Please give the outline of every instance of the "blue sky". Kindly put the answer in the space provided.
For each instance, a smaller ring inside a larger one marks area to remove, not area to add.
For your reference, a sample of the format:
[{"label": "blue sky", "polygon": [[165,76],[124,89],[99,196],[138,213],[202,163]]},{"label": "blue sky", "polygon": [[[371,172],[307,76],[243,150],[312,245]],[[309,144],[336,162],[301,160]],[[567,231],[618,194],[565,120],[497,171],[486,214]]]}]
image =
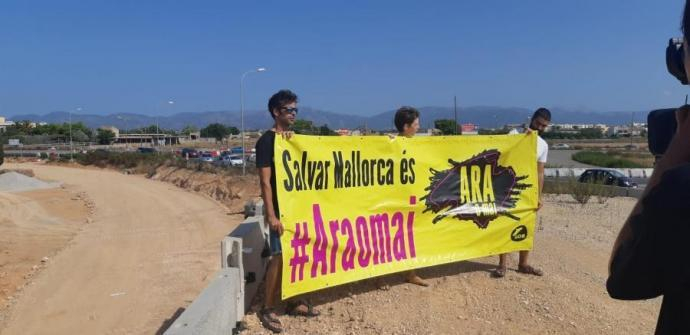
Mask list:
[{"label": "blue sky", "polygon": [[[150,115],[239,109],[240,75],[260,65],[269,68],[267,72],[249,74],[245,81],[246,109],[264,109],[269,96],[280,88],[290,88],[300,95],[300,104],[334,112],[372,115],[404,105],[425,106],[452,106],[454,94],[461,106],[485,105],[530,108],[544,106],[593,111],[638,111],[681,104],[688,90],[665,72],[664,51],[668,38],[680,35],[679,24],[683,1],[613,0],[544,1],[275,1],[139,1],[7,0],[0,2],[0,115],[43,114],[82,106],[82,113],[106,114],[130,112]],[[172,98],[174,106],[163,103]]]}]

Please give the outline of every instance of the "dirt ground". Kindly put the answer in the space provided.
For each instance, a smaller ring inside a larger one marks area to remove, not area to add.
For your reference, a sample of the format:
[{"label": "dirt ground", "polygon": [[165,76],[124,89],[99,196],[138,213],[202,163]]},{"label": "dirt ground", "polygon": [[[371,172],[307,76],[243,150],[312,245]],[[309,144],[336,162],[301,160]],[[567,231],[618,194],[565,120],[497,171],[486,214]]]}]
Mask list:
[{"label": "dirt ground", "polygon": [[4,164],[4,168],[31,168],[39,179],[64,182],[65,188],[38,192],[18,193],[0,193],[0,273],[6,273],[0,277],[4,303],[0,319],[1,335],[28,334],[154,334],[166,328],[203,289],[220,266],[218,256],[220,240],[244,218],[212,198],[193,191],[187,191],[169,183],[150,180],[142,176],[126,175],[116,171],[31,164]]},{"label": "dirt ground", "polygon": [[0,242],[2,249],[0,253],[0,315],[14,302],[16,294],[21,292],[26,282],[49,263],[52,258],[77,234],[81,227],[89,221],[89,202],[82,193],[78,193],[67,187],[45,190],[41,190],[18,193],[0,193]]},{"label": "dirt ground", "polygon": [[[0,193],[0,289],[2,304],[0,311],[0,334],[159,334],[182,312],[208,283],[218,267],[218,242],[241,221],[240,209],[246,198],[258,195],[255,177],[240,178],[236,183],[219,183],[217,176],[174,170],[162,170],[151,180],[114,171],[33,164],[9,164],[11,168],[31,168],[40,179],[65,182],[64,188],[20,193]],[[653,332],[661,300],[623,302],[610,299],[605,290],[606,268],[612,242],[635,200],[627,198],[614,198],[601,205],[594,199],[583,207],[566,195],[548,196],[539,219],[532,263],[545,271],[545,277],[526,276],[514,272],[518,255],[512,255],[509,273],[502,279],[489,278],[497,258],[491,257],[424,269],[417,272],[432,284],[425,289],[404,283],[400,275],[385,276],[383,280],[390,288],[378,289],[373,279],[317,292],[311,297],[323,316],[313,319],[280,316],[288,334],[641,334]],[[255,313],[262,297],[257,297],[254,310],[244,318],[248,328],[242,334],[270,334],[261,327]]]},{"label": "dirt ground", "polygon": [[[323,315],[313,319],[285,316],[279,317],[288,334],[653,334],[661,299],[638,302],[623,302],[610,299],[605,291],[606,269],[612,243],[624,219],[634,204],[634,198],[615,198],[602,205],[594,201],[582,207],[567,195],[547,196],[539,221],[534,251],[530,262],[546,271],[544,278],[518,274],[515,270],[518,255],[512,255],[509,271],[504,279],[492,279],[490,273],[497,261],[497,256],[424,269],[417,272],[431,283],[431,287],[424,288],[405,283],[400,275],[387,276],[384,280],[391,287],[387,290],[378,289],[374,280],[345,285],[313,294],[312,300]],[[270,334],[261,327],[255,312],[259,307],[258,298],[253,312],[245,318],[248,328],[242,334]]]}]

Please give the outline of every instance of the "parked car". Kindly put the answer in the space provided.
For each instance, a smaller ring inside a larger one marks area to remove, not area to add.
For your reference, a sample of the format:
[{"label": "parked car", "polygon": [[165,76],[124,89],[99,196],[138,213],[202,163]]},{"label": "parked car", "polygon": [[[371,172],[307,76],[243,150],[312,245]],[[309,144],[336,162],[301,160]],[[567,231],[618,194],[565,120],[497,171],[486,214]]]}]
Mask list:
[{"label": "parked car", "polygon": [[631,180],[631,179],[620,172],[616,170],[612,169],[605,169],[589,169],[585,170],[579,178],[579,182],[586,183],[592,183],[615,186],[633,188],[637,188],[638,185]]},{"label": "parked car", "polygon": [[215,159],[212,155],[211,153],[207,153],[205,152],[200,155],[198,159],[203,162],[213,162]]},{"label": "parked car", "polygon": [[562,143],[557,143],[559,144],[554,144],[552,147],[552,149],[570,149],[570,146],[568,144]]},{"label": "parked car", "polygon": [[242,166],[243,162],[241,156],[235,155],[225,155],[227,156],[222,156],[218,162],[220,165],[229,166]]},{"label": "parked car", "polygon": [[139,147],[137,150],[137,152],[146,154],[150,153],[154,153],[156,152],[155,148],[147,147]]},{"label": "parked car", "polygon": [[242,147],[234,147],[230,149],[231,153],[236,154],[241,154],[243,150]]},{"label": "parked car", "polygon": [[196,149],[188,148],[183,148],[180,153],[180,155],[184,158],[198,158],[199,156],[199,154],[197,150]]}]

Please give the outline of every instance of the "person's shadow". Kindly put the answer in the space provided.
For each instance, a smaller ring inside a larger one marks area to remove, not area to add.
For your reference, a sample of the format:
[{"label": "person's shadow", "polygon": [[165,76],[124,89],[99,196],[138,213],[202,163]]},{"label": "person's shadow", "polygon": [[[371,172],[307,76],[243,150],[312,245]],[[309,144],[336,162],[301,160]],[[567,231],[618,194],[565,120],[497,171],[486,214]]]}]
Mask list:
[{"label": "person's shadow", "polygon": [[185,308],[181,307],[180,306],[170,318],[166,319],[155,333],[155,335],[161,335],[165,333],[165,332],[174,322],[185,310]]}]

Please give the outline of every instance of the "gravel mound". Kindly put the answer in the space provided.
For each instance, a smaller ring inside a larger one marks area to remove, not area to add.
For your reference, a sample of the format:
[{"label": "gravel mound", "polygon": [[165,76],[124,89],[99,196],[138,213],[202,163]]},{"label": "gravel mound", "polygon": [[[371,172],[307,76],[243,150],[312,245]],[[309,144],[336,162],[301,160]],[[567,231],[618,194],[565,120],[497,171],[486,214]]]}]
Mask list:
[{"label": "gravel mound", "polygon": [[15,172],[9,172],[0,174],[0,192],[18,192],[52,188],[59,187],[61,183],[55,182],[46,182]]}]

